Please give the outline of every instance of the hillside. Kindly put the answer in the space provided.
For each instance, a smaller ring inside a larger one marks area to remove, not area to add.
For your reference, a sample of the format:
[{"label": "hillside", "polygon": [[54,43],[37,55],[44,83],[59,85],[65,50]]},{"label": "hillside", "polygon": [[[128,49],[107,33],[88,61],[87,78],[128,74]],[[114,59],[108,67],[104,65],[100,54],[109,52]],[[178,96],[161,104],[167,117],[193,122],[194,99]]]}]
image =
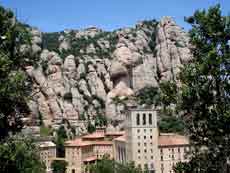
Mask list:
[{"label": "hillside", "polygon": [[132,96],[137,92],[146,87],[158,87],[160,82],[170,80],[175,80],[180,67],[191,60],[191,55],[189,49],[189,39],[186,32],[181,28],[169,17],[165,17],[160,21],[143,21],[131,28],[125,28],[116,30],[112,32],[106,32],[94,27],[88,28],[84,30],[67,30],[57,33],[42,33],[35,29],[32,30],[33,40],[33,51],[40,55],[39,65],[35,67],[31,66],[27,66],[27,72],[33,80],[33,100],[29,104],[32,111],[31,117],[36,120],[41,119],[47,125],[54,125],[60,123],[63,118],[69,120],[72,125],[84,129],[86,125],[79,120],[94,119],[105,116],[109,120],[122,120],[124,107],[123,101]]}]

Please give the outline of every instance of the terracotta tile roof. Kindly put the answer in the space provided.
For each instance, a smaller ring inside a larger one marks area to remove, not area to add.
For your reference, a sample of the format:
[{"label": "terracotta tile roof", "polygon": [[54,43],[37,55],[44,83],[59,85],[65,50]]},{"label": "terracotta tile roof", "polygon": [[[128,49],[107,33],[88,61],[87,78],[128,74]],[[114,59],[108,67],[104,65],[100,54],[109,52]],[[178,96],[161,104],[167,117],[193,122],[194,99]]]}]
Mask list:
[{"label": "terracotta tile roof", "polygon": [[119,141],[126,142],[126,135],[123,135],[119,137],[114,139],[114,140]]},{"label": "terracotta tile roof", "polygon": [[77,138],[77,139],[65,142],[65,145],[68,146],[79,146],[79,147],[92,145],[92,143],[88,141],[82,141],[82,138]]},{"label": "terracotta tile roof", "polygon": [[82,136],[82,138],[87,139],[91,139],[104,138],[105,137],[104,133],[101,133],[96,132],[86,135]]},{"label": "terracotta tile roof", "polygon": [[84,162],[88,162],[97,160],[97,157],[95,156],[92,156],[88,157],[83,160]]},{"label": "terracotta tile roof", "polygon": [[85,141],[81,139],[83,138],[77,138],[77,139],[65,142],[65,145],[68,146],[76,146],[80,147],[92,145],[92,146],[95,145],[113,145],[113,142],[111,141],[104,141],[106,140],[100,141]]},{"label": "terracotta tile roof", "polygon": [[158,139],[158,146],[170,146],[185,145],[189,145],[189,139],[185,136],[180,135],[171,133],[164,133],[160,134],[160,135]]}]

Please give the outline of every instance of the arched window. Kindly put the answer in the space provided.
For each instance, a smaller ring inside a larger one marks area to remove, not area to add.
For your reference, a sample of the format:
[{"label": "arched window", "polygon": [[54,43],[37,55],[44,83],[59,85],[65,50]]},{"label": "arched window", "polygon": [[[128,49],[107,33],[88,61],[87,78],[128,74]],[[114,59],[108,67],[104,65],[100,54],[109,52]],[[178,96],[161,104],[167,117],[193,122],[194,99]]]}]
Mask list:
[{"label": "arched window", "polygon": [[143,114],[143,125],[146,125],[146,114]]},{"label": "arched window", "polygon": [[136,116],[136,124],[139,125],[140,125],[140,116],[139,112]]},{"label": "arched window", "polygon": [[150,112],[149,117],[149,124],[152,125],[152,114]]}]

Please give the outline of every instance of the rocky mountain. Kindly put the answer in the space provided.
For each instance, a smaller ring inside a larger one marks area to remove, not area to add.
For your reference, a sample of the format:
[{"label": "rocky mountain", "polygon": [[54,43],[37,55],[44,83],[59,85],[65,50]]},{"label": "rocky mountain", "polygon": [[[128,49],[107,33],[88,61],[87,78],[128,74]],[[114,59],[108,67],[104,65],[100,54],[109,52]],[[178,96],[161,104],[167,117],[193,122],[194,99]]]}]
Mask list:
[{"label": "rocky mountain", "polygon": [[85,119],[93,119],[100,115],[104,115],[111,120],[122,120],[122,111],[125,107],[121,103],[124,99],[133,95],[138,91],[146,87],[151,86],[158,87],[160,82],[167,80],[176,80],[176,76],[181,66],[192,59],[189,49],[189,39],[187,33],[180,27],[169,17],[165,17],[160,21],[145,21],[138,23],[135,27],[119,29],[112,32],[106,32],[94,27],[83,30],[66,30],[62,32],[54,33],[42,33],[36,29],[32,29],[33,42],[32,47],[34,53],[41,57],[37,67],[27,66],[27,72],[33,80],[33,91],[32,95],[34,99],[29,103],[32,113],[31,117],[38,119],[42,117],[45,124],[54,124],[61,121],[64,118],[76,124]]}]

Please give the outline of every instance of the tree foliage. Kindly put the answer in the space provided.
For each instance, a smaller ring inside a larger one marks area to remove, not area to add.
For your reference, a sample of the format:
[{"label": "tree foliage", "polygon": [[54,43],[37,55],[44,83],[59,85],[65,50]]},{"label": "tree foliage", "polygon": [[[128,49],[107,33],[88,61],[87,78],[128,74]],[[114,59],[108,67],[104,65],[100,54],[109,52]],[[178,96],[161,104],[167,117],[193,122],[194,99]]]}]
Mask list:
[{"label": "tree foliage", "polygon": [[117,162],[113,160],[108,159],[107,155],[106,157],[105,155],[102,159],[97,161],[96,164],[90,165],[88,168],[89,172],[96,173],[118,173],[116,172],[123,173],[140,173],[143,171],[140,169],[135,167],[134,163],[133,162],[129,163],[122,164]]},{"label": "tree foliage", "polygon": [[158,105],[160,102],[160,93],[158,88],[154,87],[146,87],[142,89],[136,94],[136,95],[138,103],[142,105],[148,105],[146,106],[154,105]]},{"label": "tree foliage", "polygon": [[95,126],[98,127],[103,127],[107,126],[107,120],[105,116],[100,114],[98,114],[95,118]]},{"label": "tree foliage", "polygon": [[180,171],[192,173],[192,172],[205,173],[223,173],[228,172],[230,151],[230,125],[230,82],[229,84],[230,76],[230,51],[229,47],[230,43],[230,17],[221,15],[220,5],[216,5],[208,10],[196,11],[193,16],[186,19],[191,24],[192,28],[189,33],[191,38],[192,49],[191,49],[194,59],[183,68],[180,74],[181,85],[179,89],[181,91],[177,96],[177,109],[181,112],[193,146],[190,157],[190,162],[180,166]]},{"label": "tree foliage", "polygon": [[55,141],[57,150],[57,157],[65,157],[65,150],[64,145],[65,141],[68,137],[64,126],[62,124],[57,131],[56,133],[56,137]]},{"label": "tree foliage", "polygon": [[54,160],[51,164],[51,166],[53,173],[65,173],[67,168],[68,163],[66,161],[62,160]]},{"label": "tree foliage", "polygon": [[96,129],[95,125],[90,122],[92,121],[88,121],[87,128],[88,133],[92,133],[96,131]]},{"label": "tree foliage", "polygon": [[12,11],[6,10],[2,7],[0,7],[0,140],[7,136],[9,132],[16,132],[22,127],[21,118],[24,114],[28,114],[29,110],[26,103],[26,100],[30,90],[29,82],[26,75],[25,70],[25,66],[33,64],[36,59],[29,53],[32,51],[27,51],[21,52],[21,45],[30,45],[30,35],[28,31],[24,25],[20,23],[16,20]]},{"label": "tree foliage", "polygon": [[162,116],[159,122],[159,128],[160,132],[167,133],[179,133],[183,134],[185,131],[185,125],[182,119],[179,117],[174,116],[170,115],[171,116]]},{"label": "tree foliage", "polygon": [[8,173],[15,173],[13,172],[22,173],[45,173],[45,166],[40,160],[40,158],[38,150],[32,140],[24,137],[18,136],[13,136],[15,137],[6,138],[8,139],[4,142],[0,144],[0,168],[1,172]]}]

